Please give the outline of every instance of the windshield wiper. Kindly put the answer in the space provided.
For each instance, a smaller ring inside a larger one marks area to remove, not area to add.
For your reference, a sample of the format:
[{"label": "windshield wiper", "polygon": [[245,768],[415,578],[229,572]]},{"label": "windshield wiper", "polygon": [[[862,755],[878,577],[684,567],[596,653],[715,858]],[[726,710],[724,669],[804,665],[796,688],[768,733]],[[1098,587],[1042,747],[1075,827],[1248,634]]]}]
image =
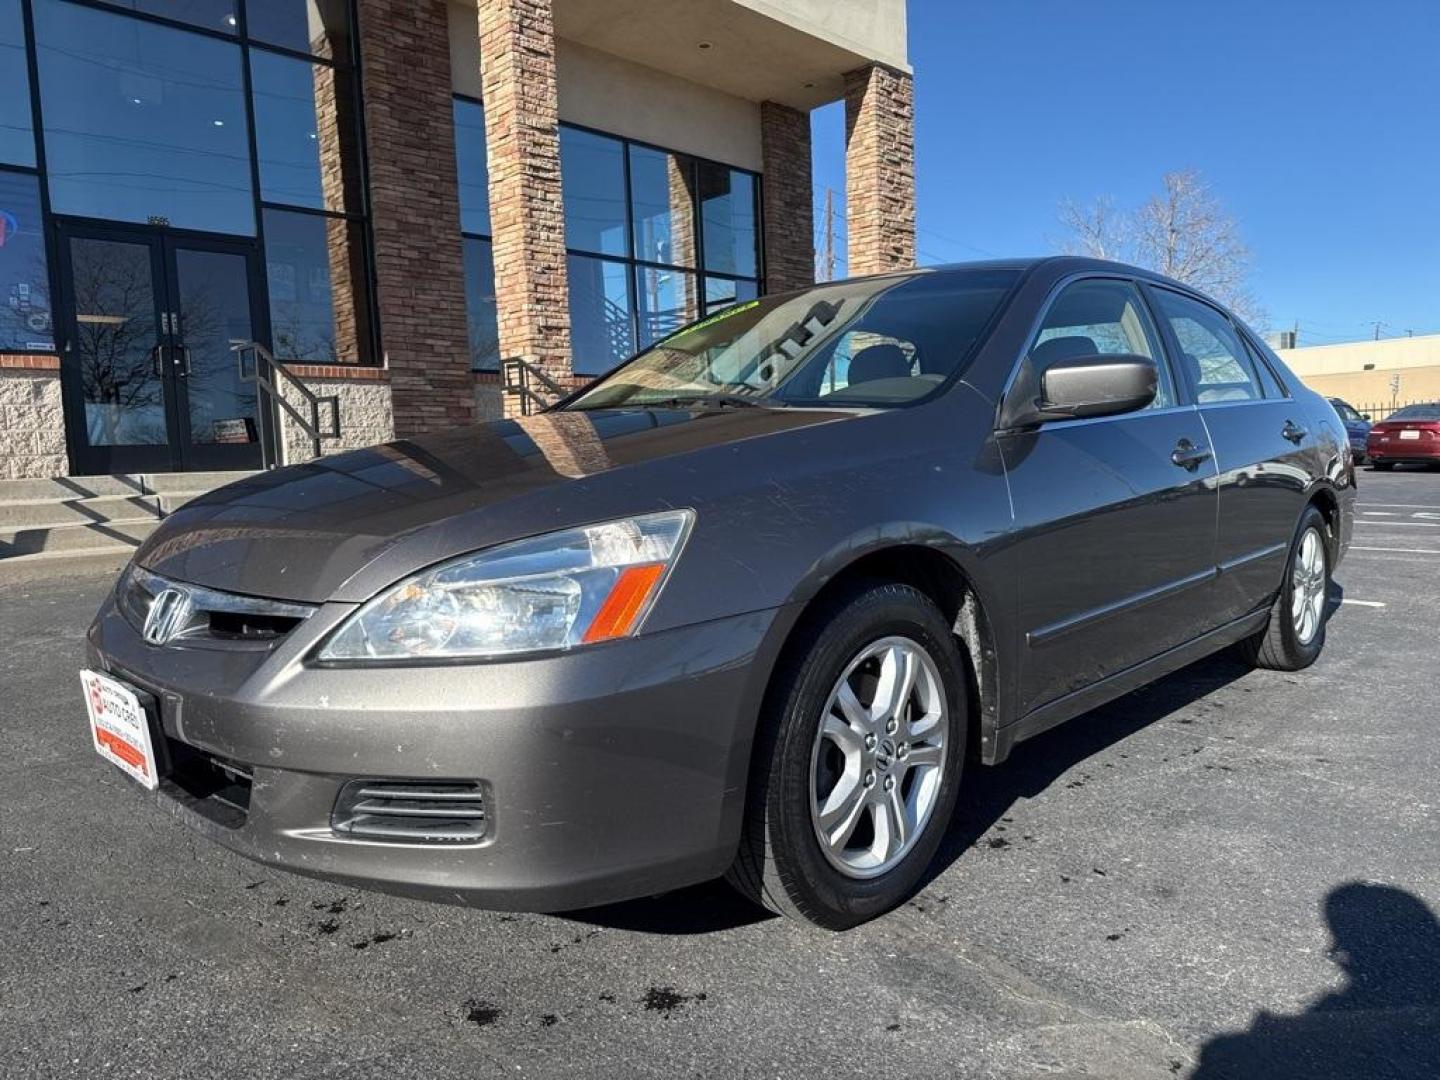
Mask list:
[{"label": "windshield wiper", "polygon": [[786,403],[768,399],[728,393],[681,395],[632,403],[637,407],[650,408],[689,408],[697,406],[711,406],[723,408],[785,408]]}]

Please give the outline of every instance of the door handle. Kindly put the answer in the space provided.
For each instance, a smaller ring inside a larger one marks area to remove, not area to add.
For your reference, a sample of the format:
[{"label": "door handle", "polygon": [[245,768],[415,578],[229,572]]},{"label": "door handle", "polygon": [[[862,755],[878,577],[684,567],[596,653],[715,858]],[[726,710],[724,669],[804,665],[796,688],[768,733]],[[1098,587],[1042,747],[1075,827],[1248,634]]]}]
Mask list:
[{"label": "door handle", "polygon": [[179,350],[179,354],[175,362],[181,376],[187,376],[192,373],[191,354],[191,349],[187,346],[182,344],[175,347]]},{"label": "door handle", "polygon": [[1213,456],[1212,451],[1207,447],[1194,444],[1187,439],[1181,439],[1172,453],[1171,460],[1177,466],[1193,472],[1201,464]]},{"label": "door handle", "polygon": [[163,375],[164,350],[166,346],[162,343],[157,343],[150,352],[152,372],[154,376],[159,377]]},{"label": "door handle", "polygon": [[1305,437],[1308,433],[1307,429],[1295,425],[1293,421],[1287,420],[1281,432],[1282,436],[1288,440],[1298,445]]}]

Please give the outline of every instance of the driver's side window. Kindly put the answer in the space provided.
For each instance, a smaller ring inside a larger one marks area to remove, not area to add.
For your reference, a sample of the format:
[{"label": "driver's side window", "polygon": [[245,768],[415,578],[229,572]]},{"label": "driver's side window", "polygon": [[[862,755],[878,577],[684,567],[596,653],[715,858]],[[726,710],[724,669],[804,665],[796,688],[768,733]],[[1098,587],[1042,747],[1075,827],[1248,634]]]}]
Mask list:
[{"label": "driver's side window", "polygon": [[1154,361],[1158,369],[1157,392],[1150,408],[1164,408],[1176,405],[1173,382],[1162,354],[1157,333],[1134,283],[1113,279],[1080,280],[1065,288],[1050,306],[1029,353],[1029,361],[1037,380],[1051,364],[1071,358],[1101,354],[1128,354],[1146,357]]}]

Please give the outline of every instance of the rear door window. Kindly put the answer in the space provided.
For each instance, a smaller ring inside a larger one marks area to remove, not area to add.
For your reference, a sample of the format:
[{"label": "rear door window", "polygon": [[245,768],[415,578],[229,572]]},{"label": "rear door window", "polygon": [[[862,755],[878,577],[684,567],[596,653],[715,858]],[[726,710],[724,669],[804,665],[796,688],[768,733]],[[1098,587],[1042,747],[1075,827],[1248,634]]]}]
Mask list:
[{"label": "rear door window", "polygon": [[1265,397],[1260,380],[1250,356],[1229,320],[1216,309],[1164,288],[1154,288],[1153,293],[1162,317],[1169,323],[1179,349],[1178,362],[1196,395],[1195,400],[1202,405],[1236,401],[1261,400]]}]

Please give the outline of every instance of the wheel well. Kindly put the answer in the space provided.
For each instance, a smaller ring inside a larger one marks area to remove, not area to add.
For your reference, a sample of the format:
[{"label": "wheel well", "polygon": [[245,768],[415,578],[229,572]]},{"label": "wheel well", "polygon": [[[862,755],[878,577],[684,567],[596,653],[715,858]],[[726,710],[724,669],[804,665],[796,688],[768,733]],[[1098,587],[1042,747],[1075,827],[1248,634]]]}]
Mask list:
[{"label": "wheel well", "polygon": [[1319,487],[1311,496],[1309,503],[1317,508],[1325,519],[1332,565],[1337,554],[1340,541],[1339,517],[1340,513],[1338,500],[1332,491],[1324,487]]},{"label": "wheel well", "polygon": [[908,585],[924,593],[940,608],[957,640],[968,675],[967,683],[969,728],[967,746],[987,761],[991,759],[998,718],[997,656],[992,627],[978,595],[963,571],[950,557],[934,549],[917,545],[904,545],[879,550],[858,558],[833,576],[807,604],[800,617],[801,622],[833,593],[860,580],[894,582]]}]

